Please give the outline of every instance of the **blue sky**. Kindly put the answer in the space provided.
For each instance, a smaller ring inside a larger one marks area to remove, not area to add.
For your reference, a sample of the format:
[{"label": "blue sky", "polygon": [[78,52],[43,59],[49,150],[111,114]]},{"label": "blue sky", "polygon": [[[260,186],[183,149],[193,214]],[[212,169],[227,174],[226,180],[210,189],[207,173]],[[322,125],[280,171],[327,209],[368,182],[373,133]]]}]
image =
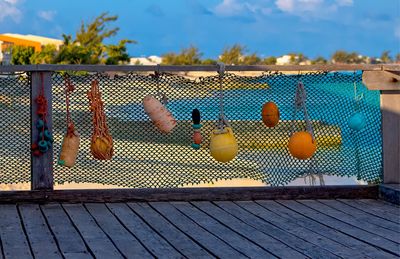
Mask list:
[{"label": "blue sky", "polygon": [[255,52],[261,56],[277,56],[292,52],[301,52],[312,58],[318,55],[329,57],[337,48],[372,56],[379,56],[385,50],[390,50],[392,55],[400,52],[400,0],[158,0],[34,0],[0,0],[0,33],[7,32],[38,35],[61,38],[62,33],[74,34],[82,21],[89,21],[103,12],[119,15],[119,20],[114,24],[121,28],[119,34],[110,42],[115,42],[123,38],[136,39],[138,44],[129,46],[130,56],[160,55],[169,51],[177,51],[192,44],[198,47],[205,57],[216,58],[225,47],[238,43],[246,46],[249,52]]}]

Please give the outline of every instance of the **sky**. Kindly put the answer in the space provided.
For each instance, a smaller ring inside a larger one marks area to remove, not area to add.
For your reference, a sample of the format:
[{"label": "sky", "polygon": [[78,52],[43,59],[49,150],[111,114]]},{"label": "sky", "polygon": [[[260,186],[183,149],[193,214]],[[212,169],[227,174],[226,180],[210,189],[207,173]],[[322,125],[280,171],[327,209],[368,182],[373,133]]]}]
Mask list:
[{"label": "sky", "polygon": [[118,15],[119,19],[112,25],[120,27],[118,35],[107,42],[115,43],[124,38],[135,40],[139,43],[130,45],[128,51],[131,56],[161,55],[171,51],[176,52],[191,45],[198,47],[205,58],[217,58],[223,49],[237,43],[246,46],[248,53],[257,53],[260,57],[279,56],[292,52],[301,52],[312,59],[319,55],[328,59],[335,50],[355,51],[365,55],[379,57],[384,50],[389,50],[392,56],[400,52],[400,0],[157,0],[4,0],[0,0],[0,33],[11,33],[30,34],[60,38],[63,33],[74,35],[82,22],[89,22],[103,12],[108,12],[112,15]]}]

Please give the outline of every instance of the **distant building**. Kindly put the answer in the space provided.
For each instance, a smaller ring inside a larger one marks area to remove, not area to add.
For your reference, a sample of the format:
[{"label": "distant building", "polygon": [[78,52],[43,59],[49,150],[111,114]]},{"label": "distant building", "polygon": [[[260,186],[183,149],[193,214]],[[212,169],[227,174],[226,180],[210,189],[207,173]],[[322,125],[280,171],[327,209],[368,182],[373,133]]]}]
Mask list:
[{"label": "distant building", "polygon": [[284,55],[282,56],[277,58],[276,61],[276,65],[287,65],[291,63],[291,56],[289,55]]},{"label": "distant building", "polygon": [[133,65],[157,65],[162,63],[162,58],[158,56],[152,55],[153,56],[145,57],[134,57],[130,58],[130,64]]},{"label": "distant building", "polygon": [[28,35],[15,34],[9,33],[0,34],[0,62],[4,64],[8,64],[11,60],[12,46],[26,46],[33,47],[36,52],[41,50],[43,46],[51,44],[56,46],[57,50],[63,43],[62,40],[33,35],[28,34]]}]

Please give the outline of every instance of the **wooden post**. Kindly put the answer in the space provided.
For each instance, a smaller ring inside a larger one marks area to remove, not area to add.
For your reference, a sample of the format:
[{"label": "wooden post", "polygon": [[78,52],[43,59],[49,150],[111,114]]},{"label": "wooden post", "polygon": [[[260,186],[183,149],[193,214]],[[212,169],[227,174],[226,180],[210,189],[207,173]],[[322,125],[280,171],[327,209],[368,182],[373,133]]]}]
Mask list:
[{"label": "wooden post", "polygon": [[[37,105],[35,101],[39,94],[43,83],[44,89],[44,93],[48,103],[47,122],[48,129],[52,134],[52,85],[51,78],[52,72],[32,72],[31,75],[31,144],[37,143],[39,131],[36,127],[36,123],[38,118],[37,111]],[[47,152],[39,156],[34,156],[31,152],[31,190],[53,190],[53,150],[52,145]]]},{"label": "wooden post", "polygon": [[363,74],[363,83],[371,90],[380,90],[381,92],[380,102],[382,115],[382,126],[383,148],[383,165],[384,175],[383,179],[385,184],[400,184],[400,84],[399,71],[365,71]]}]

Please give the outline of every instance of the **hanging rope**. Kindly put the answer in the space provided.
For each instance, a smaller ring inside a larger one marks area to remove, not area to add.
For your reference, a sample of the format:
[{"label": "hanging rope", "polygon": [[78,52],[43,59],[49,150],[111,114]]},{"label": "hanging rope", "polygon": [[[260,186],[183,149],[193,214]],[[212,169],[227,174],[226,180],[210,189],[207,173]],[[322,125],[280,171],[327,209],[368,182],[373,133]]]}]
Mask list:
[{"label": "hanging rope", "polygon": [[67,131],[67,135],[71,137],[71,136],[75,134],[75,127],[70,114],[70,96],[71,94],[74,90],[75,89],[68,76],[66,76],[64,77],[65,87],[66,105],[66,115]]},{"label": "hanging rope", "polygon": [[226,118],[224,112],[224,94],[223,83],[225,72],[225,64],[221,62],[218,63],[219,84],[219,111],[220,109],[219,116],[217,126],[220,132],[221,133],[225,133],[224,129],[226,125],[227,126],[230,127],[229,123]]},{"label": "hanging rope", "polygon": [[294,109],[292,117],[292,125],[290,135],[292,135],[296,130],[296,122],[297,112],[301,110],[302,110],[304,115],[304,119],[306,123],[306,129],[312,136],[313,140],[315,140],[314,132],[311,124],[306,106],[306,102],[307,96],[304,86],[304,85],[299,78],[296,90],[296,92],[294,100]]},{"label": "hanging rope", "polygon": [[113,141],[106,123],[106,119],[104,111],[104,105],[101,99],[101,95],[98,84],[98,80],[93,80],[92,83],[91,89],[88,93],[88,97],[90,102],[90,109],[93,113],[93,117],[92,121],[94,128],[94,130],[92,135],[91,152],[94,157],[101,160],[108,160],[112,158],[113,152]]}]

